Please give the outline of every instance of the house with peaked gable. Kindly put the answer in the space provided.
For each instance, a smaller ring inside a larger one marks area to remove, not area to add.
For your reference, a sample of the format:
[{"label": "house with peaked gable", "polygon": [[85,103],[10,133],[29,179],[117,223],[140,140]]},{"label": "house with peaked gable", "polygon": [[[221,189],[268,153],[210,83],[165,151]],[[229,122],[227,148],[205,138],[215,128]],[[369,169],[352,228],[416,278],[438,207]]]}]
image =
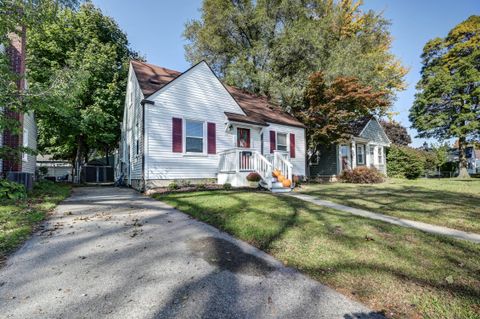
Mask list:
[{"label": "house with peaked gable", "polygon": [[220,184],[229,183],[233,186],[244,186],[250,184],[245,177],[252,172],[258,173],[261,178],[260,185],[275,192],[290,191],[292,186],[285,186],[272,176],[272,171],[279,170],[284,178],[292,181],[294,175],[306,176],[306,166],[305,126],[293,117],[268,101],[266,97],[250,94],[237,88],[226,86],[219,80],[206,62],[201,62],[182,73],[139,61],[131,61],[130,65],[118,157],[116,164],[116,176],[123,176],[127,184],[138,190],[146,191],[159,187],[164,187],[174,181],[184,180],[193,183],[200,183],[214,180]]},{"label": "house with peaked gable", "polygon": [[309,162],[310,178],[314,179],[335,180],[345,170],[353,169],[360,166],[375,167],[381,172],[386,175],[386,149],[391,143],[383,128],[376,117],[364,117],[350,123],[350,138],[342,143],[334,144],[327,146],[321,145],[317,154],[312,155]]}]

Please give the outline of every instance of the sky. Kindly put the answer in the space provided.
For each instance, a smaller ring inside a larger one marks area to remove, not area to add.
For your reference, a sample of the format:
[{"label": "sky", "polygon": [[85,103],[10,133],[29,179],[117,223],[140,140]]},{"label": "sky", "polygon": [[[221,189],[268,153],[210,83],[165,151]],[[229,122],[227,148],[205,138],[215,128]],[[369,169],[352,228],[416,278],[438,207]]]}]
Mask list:
[{"label": "sky", "polygon": [[[445,37],[454,26],[465,20],[471,15],[480,13],[480,0],[364,0],[363,10],[371,9],[383,13],[386,18],[391,21],[391,33],[394,39],[392,46],[392,51],[402,62],[410,70],[405,79],[407,84],[406,90],[398,93],[397,98],[393,106],[393,111],[400,113],[394,118],[408,128],[413,140],[412,146],[421,146],[425,140],[416,138],[416,131],[409,128],[411,124],[408,119],[408,111],[414,100],[415,86],[420,78],[421,62],[420,56],[424,45],[427,41],[436,37]],[[202,0],[93,0],[93,3],[102,9],[103,13],[114,18],[122,30],[127,34],[132,48],[142,54],[149,63],[184,72],[190,65],[184,58],[184,47],[185,41],[182,36],[185,23],[193,19],[199,19]],[[429,140],[429,143],[437,141]]]}]

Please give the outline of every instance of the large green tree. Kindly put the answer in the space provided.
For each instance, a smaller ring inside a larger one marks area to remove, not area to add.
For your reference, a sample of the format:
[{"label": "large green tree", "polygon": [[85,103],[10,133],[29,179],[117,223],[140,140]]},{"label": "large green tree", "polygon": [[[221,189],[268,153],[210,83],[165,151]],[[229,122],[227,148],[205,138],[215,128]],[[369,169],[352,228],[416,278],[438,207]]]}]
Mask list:
[{"label": "large green tree", "polygon": [[392,143],[396,145],[404,146],[408,146],[412,142],[409,134],[406,128],[399,123],[393,120],[385,121],[387,120],[381,120],[380,123],[385,131],[386,134]]},{"label": "large green tree", "polygon": [[[29,30],[34,29],[46,22],[55,19],[55,15],[58,10],[65,7],[74,8],[78,5],[79,1],[75,0],[46,0],[38,1],[16,0],[2,0],[0,3],[0,47],[4,48],[0,50],[0,105],[2,108],[0,112],[0,134],[7,130],[14,135],[19,134],[20,122],[14,117],[12,117],[11,112],[18,113],[24,113],[35,111],[38,105],[33,102],[40,100],[42,96],[47,96],[53,90],[44,91],[40,94],[33,89],[25,90],[19,90],[18,82],[22,80],[20,75],[14,72],[11,68],[10,58],[6,49],[10,46],[12,39],[16,37],[20,39],[25,32],[28,39],[28,34]],[[5,145],[0,145],[0,159],[8,159],[12,161],[19,161],[22,152],[27,152],[34,153],[31,149],[22,147],[16,148],[12,148]]]},{"label": "large green tree", "polygon": [[288,110],[290,106],[302,104],[304,92],[309,75],[321,70],[326,81],[331,82],[339,76],[356,76],[362,85],[371,86],[374,90],[386,92],[391,100],[395,91],[403,87],[403,77],[406,71],[390,52],[391,38],[388,30],[389,22],[380,15],[372,11],[365,12],[361,10],[361,2],[349,0],[311,0],[307,1],[289,0],[237,0],[233,1],[215,0],[203,0],[201,19],[187,23],[184,35],[188,42],[186,46],[186,58],[193,63],[205,59],[218,75],[228,83],[255,93],[265,94],[284,106]]},{"label": "large green tree", "polygon": [[422,60],[421,80],[417,84],[417,93],[409,117],[414,127],[419,133],[419,137],[433,137],[443,140],[453,138],[457,138],[459,142],[459,177],[468,177],[467,164],[465,149],[469,141],[480,138],[480,16],[472,16],[453,28],[445,38],[437,38],[428,42],[423,49]]},{"label": "large green tree", "polygon": [[59,12],[56,19],[31,32],[28,44],[29,56],[29,77],[33,85],[47,88],[53,85],[60,89],[55,90],[56,94],[49,96],[38,115],[39,137],[40,150],[60,158],[68,159],[75,163],[75,167],[79,167],[88,157],[92,150],[108,151],[116,147],[120,134],[119,124],[121,120],[129,60],[137,56],[129,48],[127,38],[113,19],[106,16],[91,3],[86,3],[77,11],[64,9]]}]

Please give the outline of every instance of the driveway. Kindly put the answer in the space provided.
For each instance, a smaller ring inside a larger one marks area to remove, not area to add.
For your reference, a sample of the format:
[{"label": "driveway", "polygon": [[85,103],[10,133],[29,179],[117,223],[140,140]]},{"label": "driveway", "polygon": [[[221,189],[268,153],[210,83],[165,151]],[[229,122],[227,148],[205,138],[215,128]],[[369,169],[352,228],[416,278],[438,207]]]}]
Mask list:
[{"label": "driveway", "polygon": [[72,196],[60,204],[55,212],[34,236],[8,260],[6,265],[0,272],[0,318],[382,318],[365,307],[283,265],[270,256],[210,226],[197,221],[165,204],[151,199],[129,189],[90,187],[75,189]]}]

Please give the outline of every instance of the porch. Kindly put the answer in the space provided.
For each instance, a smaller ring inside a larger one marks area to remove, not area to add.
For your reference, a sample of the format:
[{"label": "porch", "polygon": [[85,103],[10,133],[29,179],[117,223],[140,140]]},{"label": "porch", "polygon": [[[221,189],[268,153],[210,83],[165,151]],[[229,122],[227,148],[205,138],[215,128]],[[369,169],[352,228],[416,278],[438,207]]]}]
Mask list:
[{"label": "porch", "polygon": [[385,148],[387,145],[381,143],[369,141],[365,139],[356,138],[346,143],[344,143],[337,146],[337,174],[341,174],[343,170],[347,170],[354,169],[361,166],[372,167],[378,169],[381,173],[386,174],[386,161]]},{"label": "porch", "polygon": [[[217,179],[219,184],[229,183],[235,187],[240,187],[249,186],[250,182],[246,178],[249,173],[254,172],[258,173],[261,178],[259,185],[274,192],[280,192],[291,191],[293,184],[293,164],[289,161],[288,154],[283,151],[275,151],[271,154],[263,155],[255,149],[233,148],[219,153],[219,170]],[[290,187],[284,187],[282,183],[277,180],[272,174],[276,170],[280,171],[282,176],[292,182]]]}]

